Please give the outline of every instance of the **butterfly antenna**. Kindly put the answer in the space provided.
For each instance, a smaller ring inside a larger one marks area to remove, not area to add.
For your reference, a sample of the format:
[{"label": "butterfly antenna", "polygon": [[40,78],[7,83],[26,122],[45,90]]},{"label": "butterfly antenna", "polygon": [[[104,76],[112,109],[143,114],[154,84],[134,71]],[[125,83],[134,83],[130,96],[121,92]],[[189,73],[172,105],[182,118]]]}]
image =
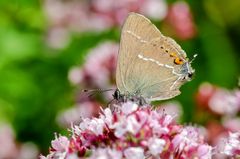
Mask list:
[{"label": "butterfly antenna", "polygon": [[199,54],[194,54],[193,57],[189,63],[191,64],[196,58],[198,55]]},{"label": "butterfly antenna", "polygon": [[90,98],[91,97],[97,93],[101,93],[109,91],[112,91],[116,89],[93,89],[91,90],[85,89],[81,91],[84,93],[89,93],[88,97]]},{"label": "butterfly antenna", "polygon": [[93,92],[100,93],[109,91],[116,90],[112,88],[113,89],[94,89],[90,90],[86,89],[82,90],[82,92],[87,92],[85,93],[91,92],[89,93]]}]

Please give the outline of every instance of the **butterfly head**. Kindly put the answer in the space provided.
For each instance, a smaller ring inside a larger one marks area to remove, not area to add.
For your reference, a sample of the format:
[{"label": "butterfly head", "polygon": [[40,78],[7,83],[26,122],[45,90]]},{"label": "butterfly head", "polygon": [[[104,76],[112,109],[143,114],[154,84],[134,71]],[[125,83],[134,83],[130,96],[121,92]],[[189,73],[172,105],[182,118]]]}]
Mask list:
[{"label": "butterfly head", "polygon": [[195,72],[195,70],[191,67],[191,63],[194,61],[197,56],[197,54],[195,54],[192,59],[192,60],[186,62],[182,65],[182,69],[181,72],[184,76],[184,79],[188,81],[190,81],[192,78]]},{"label": "butterfly head", "polygon": [[149,104],[147,100],[139,94],[141,92],[136,92],[136,94],[125,93],[125,94],[120,92],[120,90],[118,89],[116,89],[113,95],[113,98],[118,102],[116,103],[121,103],[119,104],[123,103],[128,102],[128,101],[133,102],[139,105],[139,106],[143,106],[144,105]]},{"label": "butterfly head", "polygon": [[190,81],[192,78],[195,72],[195,71],[191,66],[189,62],[186,63],[187,69],[187,74],[185,78],[187,81]]}]

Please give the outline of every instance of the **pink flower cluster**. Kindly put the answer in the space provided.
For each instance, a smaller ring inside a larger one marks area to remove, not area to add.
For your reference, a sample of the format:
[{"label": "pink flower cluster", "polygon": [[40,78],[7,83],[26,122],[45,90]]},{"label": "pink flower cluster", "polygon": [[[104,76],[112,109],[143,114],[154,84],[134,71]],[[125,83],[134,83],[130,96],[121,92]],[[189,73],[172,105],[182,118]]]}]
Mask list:
[{"label": "pink flower cluster", "polygon": [[104,158],[105,159],[143,159],[147,158],[156,159],[167,159],[171,158],[182,159],[194,158],[205,159],[211,158],[213,154],[213,148],[205,142],[203,136],[197,128],[190,126],[183,126],[176,123],[173,116],[167,114],[163,111],[152,110],[150,106],[140,107],[133,103],[128,102],[120,106],[120,112],[113,112],[113,114],[109,108],[103,109],[98,118],[83,118],[81,124],[72,126],[72,135],[69,140],[67,137],[63,136],[56,137],[56,139],[52,141],[52,146],[50,150],[50,154],[45,157],[41,155],[41,159],[51,159],[60,158],[73,159],[77,158],[100,159]]},{"label": "pink flower cluster", "polygon": [[230,131],[228,137],[222,140],[222,142],[220,142],[218,150],[220,151],[220,153],[233,158],[240,158],[240,132],[238,132],[232,133]]}]

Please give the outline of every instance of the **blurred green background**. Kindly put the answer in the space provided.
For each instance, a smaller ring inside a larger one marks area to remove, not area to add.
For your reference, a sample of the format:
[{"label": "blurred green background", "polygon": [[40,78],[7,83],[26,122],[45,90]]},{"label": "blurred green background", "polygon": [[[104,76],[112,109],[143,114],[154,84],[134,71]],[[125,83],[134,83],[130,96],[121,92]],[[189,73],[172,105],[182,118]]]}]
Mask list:
[{"label": "blurred green background", "polygon": [[[46,153],[55,132],[64,132],[56,123],[56,116],[59,111],[74,104],[75,100],[76,88],[71,85],[68,79],[68,72],[72,66],[83,64],[85,55],[88,53],[89,49],[94,47],[99,43],[105,40],[119,41],[120,33],[119,27],[112,27],[99,32],[71,32],[69,41],[66,46],[59,48],[53,48],[48,45],[47,36],[50,25],[44,9],[44,1],[14,0],[13,1],[1,0],[0,3],[0,123],[6,122],[11,124],[15,132],[17,142],[24,142],[31,141],[35,143],[42,153]],[[181,89],[183,93],[176,98],[183,105],[184,115],[183,122],[190,122],[194,115],[194,96],[200,84],[205,81],[228,88],[232,88],[237,87],[237,81],[239,77],[240,67],[240,0],[234,0],[226,1],[224,0],[191,0],[186,1],[190,7],[195,25],[197,29],[197,33],[195,37],[186,40],[176,39],[180,45],[184,48],[190,58],[197,52],[198,56],[192,65],[196,70],[196,74],[193,81],[185,85]],[[161,28],[167,25],[164,20],[160,22],[156,21],[157,26]],[[166,2],[170,5],[176,1],[170,0]],[[163,29],[163,33],[168,35],[168,29]]]}]

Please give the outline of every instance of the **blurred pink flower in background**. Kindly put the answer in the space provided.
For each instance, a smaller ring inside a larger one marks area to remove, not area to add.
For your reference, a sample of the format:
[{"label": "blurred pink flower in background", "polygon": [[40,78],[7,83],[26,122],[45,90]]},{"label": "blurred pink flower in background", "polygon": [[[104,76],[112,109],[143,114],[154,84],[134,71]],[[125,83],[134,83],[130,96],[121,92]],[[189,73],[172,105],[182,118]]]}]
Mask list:
[{"label": "blurred pink flower in background", "polygon": [[66,28],[62,27],[54,27],[50,29],[49,28],[47,37],[48,43],[48,45],[52,47],[53,48],[60,49],[64,48],[69,44],[71,39],[70,38],[69,32],[68,32]]},{"label": "blurred pink flower in background", "polygon": [[124,0],[120,1],[108,0],[93,0],[92,4],[94,8],[98,14],[104,14],[109,16],[117,25],[121,25],[127,16],[129,12],[135,12],[143,14],[148,17],[152,19],[159,20],[161,20],[166,16],[167,12],[167,5],[165,1],[166,0]]},{"label": "blurred pink flower in background", "polygon": [[206,123],[206,127],[205,125],[207,132],[208,137],[207,140],[208,138],[208,143],[213,144],[211,145],[216,145],[216,144],[219,140],[220,135],[221,136],[225,136],[226,132],[225,128],[222,126],[221,122],[219,122],[214,120],[210,120]]},{"label": "blurred pink flower in background", "polygon": [[240,98],[235,95],[237,94],[233,91],[229,91],[225,89],[221,88],[220,88],[216,90],[216,91],[212,96],[209,101],[209,107],[210,109],[218,114],[231,115],[236,115],[237,111],[238,113],[240,109]]},{"label": "blurred pink flower in background", "polygon": [[198,106],[205,109],[208,109],[209,105],[209,101],[212,96],[216,90],[217,88],[209,83],[205,82],[206,83],[202,83],[199,87],[196,97],[196,101]]},{"label": "blurred pink flower in background", "polygon": [[[149,18],[159,21],[166,17],[167,11],[167,3],[163,0],[123,0],[119,1],[111,0],[90,0],[92,1],[84,0],[78,1],[70,0],[66,1],[52,0],[45,0],[44,7],[45,13],[48,20],[49,26],[48,36],[47,40],[49,45],[54,48],[62,48],[68,44],[69,40],[69,34],[72,32],[97,31],[101,31],[117,26],[122,25],[123,21],[127,16],[129,12],[137,12],[143,14]],[[55,34],[59,32],[61,34]]]},{"label": "blurred pink flower in background", "polygon": [[[100,44],[94,48],[87,54],[86,61],[82,67],[75,67],[69,71],[69,81],[73,84],[80,84],[82,88],[86,89],[90,88],[91,89],[106,89],[115,88],[115,74],[117,59],[118,50],[118,46],[116,43],[108,41]],[[113,98],[112,97],[112,92],[106,92],[108,101]]]},{"label": "blurred pink flower in background", "polygon": [[200,107],[204,107],[219,115],[223,115],[234,116],[240,111],[240,98],[239,94],[240,90],[229,90],[212,85],[208,83],[203,83],[199,88],[199,90],[196,97],[197,103]]},{"label": "blurred pink flower in background", "polygon": [[161,111],[166,113],[167,114],[172,115],[170,116],[175,116],[175,120],[178,121],[179,121],[182,115],[183,115],[182,108],[181,104],[179,102],[175,101],[170,101],[162,103],[156,108],[158,110],[156,111]]},{"label": "blurred pink flower in background", "polygon": [[167,5],[165,0],[124,0],[120,1],[110,0],[93,0],[89,1],[85,0],[77,1],[71,0],[67,1],[49,0],[45,0],[45,4],[44,7],[46,15],[49,20],[50,26],[63,26],[68,28],[73,31],[84,31],[88,30],[95,31],[99,30],[106,29],[115,25],[117,26],[122,24],[129,12],[136,12],[141,13],[147,16],[156,20],[162,20],[166,16],[167,12]]},{"label": "blurred pink flower in background", "polygon": [[17,143],[15,137],[13,130],[8,124],[1,124],[0,127],[0,147],[1,145],[0,152],[0,158],[3,159],[12,159],[16,158],[20,159],[33,158],[37,158],[39,152],[38,151],[37,146],[32,143]]},{"label": "blurred pink flower in background", "polygon": [[187,3],[183,1],[178,1],[176,2],[170,6],[168,14],[166,19],[169,24],[173,30],[175,35],[180,39],[185,40],[190,39],[196,36],[196,28],[191,11]]},{"label": "blurred pink flower in background", "polygon": [[[89,95],[97,95],[95,91],[91,92],[91,89],[95,90],[100,89],[104,90],[109,89],[115,89],[115,74],[117,59],[118,50],[118,46],[115,42],[106,41],[91,49],[85,58],[85,62],[83,66],[76,66],[69,70],[68,78],[71,84],[76,86],[76,85],[80,86],[80,90],[77,94],[77,97],[75,106],[65,110],[60,113],[57,118],[58,124],[65,127],[69,126],[73,123],[79,123],[81,120],[81,118],[91,117],[94,116],[98,116],[99,112],[99,107],[101,104],[95,100],[96,98],[89,97]],[[108,91],[100,94],[104,101],[108,102],[113,99],[112,95],[114,91]],[[82,92],[83,89],[89,89],[89,92]]]},{"label": "blurred pink flower in background", "polygon": [[166,159],[171,158],[180,158],[184,159],[191,158],[211,159],[213,148],[204,141],[204,137],[203,137],[197,127],[177,125],[172,116],[159,111],[152,110],[150,106],[140,107],[134,103],[129,102],[117,107],[121,108],[120,112],[113,114],[109,108],[104,109],[98,118],[93,117],[91,118],[84,118],[79,125],[73,125],[72,130],[72,136],[67,141],[67,138],[62,136],[53,140],[49,155],[46,157],[42,156],[41,159],[54,158],[60,156],[64,158],[71,158],[73,155],[76,158],[91,158],[99,159],[101,158],[112,159],[113,156],[120,159],[123,158],[129,159],[160,158]]},{"label": "blurred pink flower in background", "polygon": [[60,126],[64,127],[68,127],[72,125],[70,124],[78,124],[81,122],[82,118],[89,118],[93,116],[98,116],[100,110],[99,103],[92,101],[83,101],[85,102],[78,103],[74,106],[63,111],[58,114],[57,118],[57,122]]},{"label": "blurred pink flower in background", "polygon": [[238,132],[236,131],[240,132],[240,118],[238,117],[225,117],[224,119],[223,117],[222,124],[223,122],[223,127],[228,131],[234,132]]},{"label": "blurred pink flower in background", "polygon": [[78,84],[80,83],[89,86],[91,86],[99,88],[105,88],[110,86],[112,81],[110,81],[115,74],[116,65],[118,50],[118,44],[111,42],[108,41],[100,44],[94,48],[90,50],[85,59],[86,62],[85,62],[83,66],[78,69],[76,67],[69,71],[69,79],[72,84]]},{"label": "blurred pink flower in background", "polygon": [[13,130],[7,125],[1,125],[0,130],[0,144],[2,148],[0,150],[0,158],[15,158],[17,156],[18,152],[17,146],[15,142],[15,137],[13,133]]}]

